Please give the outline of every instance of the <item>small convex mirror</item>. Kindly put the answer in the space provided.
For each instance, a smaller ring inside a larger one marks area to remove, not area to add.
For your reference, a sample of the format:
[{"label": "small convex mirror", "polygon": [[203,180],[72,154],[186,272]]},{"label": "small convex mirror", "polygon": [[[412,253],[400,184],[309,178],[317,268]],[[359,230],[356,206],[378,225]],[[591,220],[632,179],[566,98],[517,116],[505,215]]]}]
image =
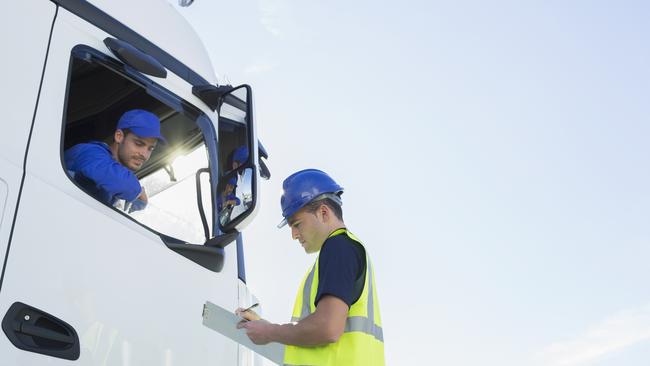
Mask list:
[{"label": "small convex mirror", "polygon": [[253,168],[245,168],[236,172],[236,174],[225,177],[223,182],[219,185],[222,189],[219,194],[218,200],[218,213],[220,225],[225,227],[245,213],[249,211],[253,203]]}]

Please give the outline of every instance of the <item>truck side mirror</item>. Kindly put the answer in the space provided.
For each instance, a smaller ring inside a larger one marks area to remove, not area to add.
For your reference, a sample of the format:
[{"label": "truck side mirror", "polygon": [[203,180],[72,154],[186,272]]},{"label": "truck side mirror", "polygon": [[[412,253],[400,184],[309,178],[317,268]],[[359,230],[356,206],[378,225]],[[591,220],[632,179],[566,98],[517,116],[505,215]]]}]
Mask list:
[{"label": "truck side mirror", "polygon": [[218,134],[220,171],[217,187],[216,198],[217,203],[216,218],[221,231],[226,232],[241,231],[255,212],[257,198],[259,170],[259,149],[255,129],[253,114],[253,105],[251,88],[247,85],[241,85],[223,94],[219,108],[219,130]]}]

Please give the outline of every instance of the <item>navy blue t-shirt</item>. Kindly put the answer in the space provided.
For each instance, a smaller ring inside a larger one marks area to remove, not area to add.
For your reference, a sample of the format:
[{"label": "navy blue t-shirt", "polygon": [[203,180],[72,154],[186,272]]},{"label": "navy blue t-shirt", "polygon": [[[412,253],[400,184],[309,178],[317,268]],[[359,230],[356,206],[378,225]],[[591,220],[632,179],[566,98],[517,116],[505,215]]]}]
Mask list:
[{"label": "navy blue t-shirt", "polygon": [[358,300],[361,295],[365,278],[366,260],[364,248],[358,243],[351,239],[344,233],[327,239],[320,250],[319,259],[319,272],[318,287],[314,305],[317,305],[322,296],[327,295],[335,296],[343,301],[349,306]]}]

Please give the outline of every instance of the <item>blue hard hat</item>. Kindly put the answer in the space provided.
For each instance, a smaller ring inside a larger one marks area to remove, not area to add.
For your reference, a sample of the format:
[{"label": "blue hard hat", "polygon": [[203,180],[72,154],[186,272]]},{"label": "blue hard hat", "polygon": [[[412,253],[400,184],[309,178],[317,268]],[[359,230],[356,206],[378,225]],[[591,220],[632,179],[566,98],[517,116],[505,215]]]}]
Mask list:
[{"label": "blue hard hat", "polygon": [[125,112],[120,118],[117,125],[117,129],[129,129],[136,135],[142,138],[155,138],[163,143],[167,143],[166,139],[161,135],[160,128],[160,120],[155,114],[141,109],[135,109]]},{"label": "blue hard hat", "polygon": [[233,156],[233,161],[236,161],[242,164],[248,160],[249,153],[248,148],[247,146],[240,146],[234,151]]},{"label": "blue hard hat", "polygon": [[303,207],[310,202],[317,198],[331,198],[340,204],[341,202],[339,197],[343,192],[343,188],[336,183],[329,175],[322,171],[315,169],[307,169],[294,173],[283,181],[283,194],[281,198],[281,204],[283,220],[277,227],[280,228],[287,224],[287,220]]}]

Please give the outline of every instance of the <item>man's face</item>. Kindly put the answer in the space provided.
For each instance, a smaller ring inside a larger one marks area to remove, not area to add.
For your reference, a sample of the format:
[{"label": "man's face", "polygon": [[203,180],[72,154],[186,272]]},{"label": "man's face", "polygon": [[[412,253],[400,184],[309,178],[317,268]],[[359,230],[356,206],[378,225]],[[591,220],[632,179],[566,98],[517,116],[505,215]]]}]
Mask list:
[{"label": "man's face", "polygon": [[306,253],[313,253],[319,251],[327,237],[327,228],[324,223],[322,214],[319,210],[313,213],[301,210],[290,218],[289,222],[292,238],[297,240],[300,242]]},{"label": "man's face", "polygon": [[157,142],[157,138],[143,138],[131,133],[124,135],[123,131],[117,130],[115,133],[115,140],[118,145],[117,153],[118,161],[132,171],[138,171],[150,157],[152,152],[156,146]]}]

